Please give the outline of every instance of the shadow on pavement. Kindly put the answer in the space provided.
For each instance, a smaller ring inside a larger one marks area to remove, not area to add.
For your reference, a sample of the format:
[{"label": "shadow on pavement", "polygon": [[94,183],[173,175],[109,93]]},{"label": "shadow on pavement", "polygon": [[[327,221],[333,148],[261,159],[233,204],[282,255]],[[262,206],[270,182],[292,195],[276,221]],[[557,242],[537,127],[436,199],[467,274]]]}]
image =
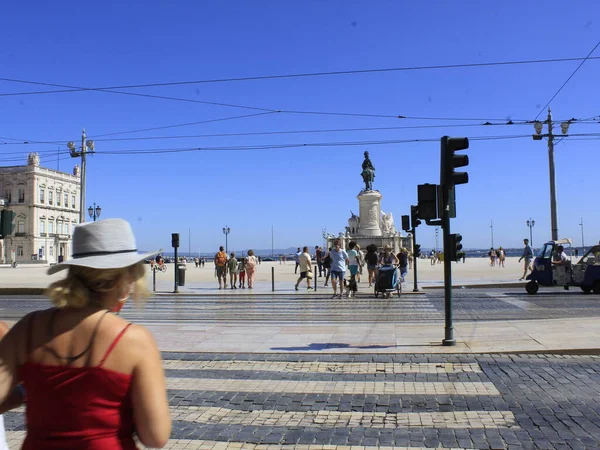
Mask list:
[{"label": "shadow on pavement", "polygon": [[[402,345],[352,345],[345,343],[311,343],[306,346],[302,347],[272,347],[271,350],[282,351],[320,351],[337,348],[345,348],[368,349],[393,348],[402,347]],[[418,347],[422,346],[426,347],[430,347],[430,345],[409,345],[412,347]]]}]

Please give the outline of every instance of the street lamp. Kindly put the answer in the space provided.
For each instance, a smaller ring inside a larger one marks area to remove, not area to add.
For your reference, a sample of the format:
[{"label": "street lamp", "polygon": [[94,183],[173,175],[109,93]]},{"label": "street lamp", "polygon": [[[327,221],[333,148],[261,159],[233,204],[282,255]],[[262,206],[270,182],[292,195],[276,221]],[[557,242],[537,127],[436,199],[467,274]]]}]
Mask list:
[{"label": "street lamp", "polygon": [[226,240],[226,253],[228,253],[228,234],[229,234],[231,230],[230,227],[226,226],[222,228],[223,233],[225,234]]},{"label": "street lamp", "polygon": [[85,223],[85,209],[84,211],[86,188],[86,154],[95,152],[95,147],[94,141],[87,139],[85,129],[83,129],[81,145],[79,152],[74,142],[68,142],[67,146],[70,152],[70,157],[81,157],[80,186],[80,223]]},{"label": "street lamp", "polygon": [[530,219],[527,220],[526,223],[529,228],[530,240],[530,242],[529,242],[532,249],[534,248],[532,238],[532,228],[533,228],[535,224],[535,220],[534,220],[530,218]]},{"label": "street lamp", "polygon": [[98,207],[94,201],[93,206],[94,207],[90,206],[88,210],[89,217],[93,219],[93,221],[97,221],[95,220],[100,217],[102,209],[99,205]]},{"label": "street lamp", "polygon": [[494,236],[493,225],[493,221],[490,222],[491,236],[491,247],[493,250],[494,246]]},{"label": "street lamp", "polygon": [[582,249],[582,253],[585,253],[584,244],[584,227],[583,218],[581,218],[581,221],[579,225],[581,226],[581,233]]}]

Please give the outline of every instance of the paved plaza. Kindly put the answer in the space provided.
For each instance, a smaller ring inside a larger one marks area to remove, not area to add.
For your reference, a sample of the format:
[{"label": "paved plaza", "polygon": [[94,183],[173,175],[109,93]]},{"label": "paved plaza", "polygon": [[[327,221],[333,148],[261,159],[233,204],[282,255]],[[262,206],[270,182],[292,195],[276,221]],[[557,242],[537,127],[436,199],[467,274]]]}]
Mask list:
[{"label": "paved plaza", "polygon": [[[600,296],[583,294],[580,290],[543,289],[535,296],[526,295],[522,284],[514,281],[519,266],[492,269],[484,260],[455,264],[454,310],[456,347],[441,346],[444,335],[444,296],[439,286],[442,267],[423,264],[423,291],[415,294],[408,288],[400,298],[377,299],[362,281],[357,298],[332,299],[319,278],[317,292],[293,291],[293,265],[261,265],[255,290],[219,290],[210,268],[188,267],[189,281],[177,294],[172,293],[172,271],[160,275],[157,291],[142,308],[128,303],[122,313],[125,319],[145,325],[154,333],[163,356],[174,429],[167,449],[301,449],[305,450],[438,449],[600,449],[600,341]],[[11,295],[0,295],[1,316],[11,324],[29,311],[50,306],[47,299],[39,295]],[[0,269],[2,287],[42,289],[49,281],[41,268]],[[18,449],[26,433],[22,408],[5,414],[10,449]],[[270,267],[276,267],[276,292],[271,292]]]}]

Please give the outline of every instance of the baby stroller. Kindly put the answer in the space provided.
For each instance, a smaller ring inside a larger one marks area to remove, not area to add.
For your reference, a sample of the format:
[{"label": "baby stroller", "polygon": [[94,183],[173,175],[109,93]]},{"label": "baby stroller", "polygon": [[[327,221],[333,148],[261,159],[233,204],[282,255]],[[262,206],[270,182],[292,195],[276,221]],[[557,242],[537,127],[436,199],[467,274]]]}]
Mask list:
[{"label": "baby stroller", "polygon": [[386,298],[390,297],[392,292],[396,291],[399,298],[401,294],[401,284],[398,275],[398,271],[396,267],[392,265],[386,265],[379,268],[376,278],[374,292],[376,298],[381,293]]}]

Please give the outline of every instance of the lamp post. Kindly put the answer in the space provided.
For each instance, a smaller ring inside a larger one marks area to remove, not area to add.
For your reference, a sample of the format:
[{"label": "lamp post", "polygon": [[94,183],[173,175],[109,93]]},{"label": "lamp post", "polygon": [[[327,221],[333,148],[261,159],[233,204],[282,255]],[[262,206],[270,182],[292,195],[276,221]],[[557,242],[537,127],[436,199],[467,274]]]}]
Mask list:
[{"label": "lamp post", "polygon": [[[550,182],[550,199],[551,221],[551,236],[552,240],[558,240],[557,208],[556,199],[555,165],[554,158],[554,142],[553,125],[551,109],[549,107],[548,110],[547,121],[541,122],[536,120],[534,123],[535,134],[532,136],[534,140],[541,140],[544,138],[548,138],[549,173]],[[563,136],[568,136],[568,130],[571,122],[570,120],[561,123],[561,132]],[[542,134],[543,123],[547,124],[548,130],[547,134]]]},{"label": "lamp post", "polygon": [[228,234],[229,234],[231,230],[230,227],[226,226],[222,228],[223,233],[225,234],[226,242],[226,253],[228,253]]},{"label": "lamp post", "polygon": [[84,207],[85,203],[86,183],[86,153],[93,153],[95,149],[94,141],[90,140],[87,140],[85,129],[82,132],[81,148],[78,152],[74,143],[75,142],[68,142],[67,146],[69,149],[71,157],[81,157],[80,186],[80,223],[85,223],[85,212]]},{"label": "lamp post", "polygon": [[579,225],[581,226],[581,232],[582,250],[582,254],[586,253],[585,252],[584,243],[584,227],[583,218],[581,218],[581,221]]},{"label": "lamp post", "polygon": [[526,222],[527,226],[529,227],[530,243],[531,248],[533,249],[534,247],[532,239],[532,228],[533,228],[535,224],[535,220],[534,220],[530,218]]},{"label": "lamp post", "polygon": [[494,238],[493,225],[493,221],[490,222],[491,236],[491,247],[493,250],[494,246]]},{"label": "lamp post", "polygon": [[93,206],[93,208],[91,205],[88,209],[88,213],[90,218],[92,218],[95,223],[96,219],[100,217],[102,209],[99,205],[98,207],[94,201]]}]

